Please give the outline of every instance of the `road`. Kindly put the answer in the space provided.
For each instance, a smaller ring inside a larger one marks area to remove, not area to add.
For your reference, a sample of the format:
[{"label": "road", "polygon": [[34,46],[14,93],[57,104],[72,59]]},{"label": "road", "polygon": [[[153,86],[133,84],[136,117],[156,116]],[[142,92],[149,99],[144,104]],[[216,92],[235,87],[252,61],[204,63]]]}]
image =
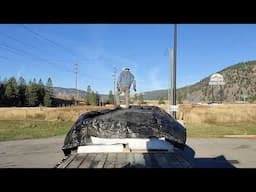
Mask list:
[{"label": "road", "polygon": [[224,167],[229,164],[237,168],[256,168],[256,139],[249,139],[227,138],[191,138],[193,139],[188,139],[187,143],[195,152],[196,167],[202,168],[203,167]]},{"label": "road", "polygon": [[[237,139],[230,138],[226,139],[208,138],[188,138],[186,143],[190,147],[184,151],[194,158],[193,159],[194,167],[204,168],[205,167],[209,168],[224,167],[249,168],[256,168],[256,139]],[[65,137],[61,136],[59,137],[55,137],[42,139],[38,139],[14,141],[10,141],[0,142],[0,168],[52,168],[64,157],[61,148]]]},{"label": "road", "polygon": [[0,168],[51,168],[55,166],[64,156],[61,148],[63,144],[64,140],[63,136],[59,137],[55,137],[40,139],[33,139],[14,141],[10,141],[0,142]]}]

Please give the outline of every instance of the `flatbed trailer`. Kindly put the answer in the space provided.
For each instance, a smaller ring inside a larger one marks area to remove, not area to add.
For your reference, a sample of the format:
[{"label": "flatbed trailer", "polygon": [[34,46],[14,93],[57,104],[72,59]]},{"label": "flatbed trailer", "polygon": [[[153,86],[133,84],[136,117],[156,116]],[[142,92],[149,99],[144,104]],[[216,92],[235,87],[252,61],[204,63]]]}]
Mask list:
[{"label": "flatbed trailer", "polygon": [[[113,110],[93,111],[82,114],[71,128],[66,137],[62,149],[65,155],[64,159],[55,166],[58,168],[188,168],[193,167],[191,163],[182,152],[185,145],[186,137],[186,129],[171,116],[163,110],[154,106],[132,106],[126,109],[118,108]],[[161,138],[165,138],[166,144],[163,144]],[[174,145],[168,149],[167,143]],[[155,142],[155,145],[150,145]],[[84,150],[78,150],[82,148]]]}]

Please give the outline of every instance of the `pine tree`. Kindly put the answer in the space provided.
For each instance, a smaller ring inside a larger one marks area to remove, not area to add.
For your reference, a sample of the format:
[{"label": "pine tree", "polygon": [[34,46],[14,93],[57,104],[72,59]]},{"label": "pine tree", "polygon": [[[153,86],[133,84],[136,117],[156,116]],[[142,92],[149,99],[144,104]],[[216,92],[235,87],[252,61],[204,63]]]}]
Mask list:
[{"label": "pine tree", "polygon": [[3,106],[5,103],[5,95],[4,97],[5,89],[5,85],[2,80],[1,82],[0,80],[0,106]]},{"label": "pine tree", "polygon": [[90,85],[87,86],[86,99],[86,104],[89,105],[90,105],[90,100],[92,92],[91,87]]},{"label": "pine tree", "polygon": [[17,100],[18,96],[18,86],[15,78],[13,77],[11,77],[7,82],[5,90],[5,96],[9,105],[16,106],[17,104],[18,98]]},{"label": "pine tree", "polygon": [[52,96],[53,98],[53,84],[51,78],[49,77],[46,84],[46,92],[47,90],[51,98]]},{"label": "pine tree", "polygon": [[29,84],[27,86],[25,90],[26,104],[28,106],[36,106],[37,102],[38,102],[37,93],[34,83],[31,81],[29,81]]},{"label": "pine tree", "polygon": [[47,90],[44,96],[44,101],[43,99],[44,106],[51,107],[52,101],[50,97],[50,95],[48,91]]},{"label": "pine tree", "polygon": [[30,95],[31,90],[30,86],[31,88],[31,83],[33,82],[29,81],[27,87],[26,85],[25,94],[25,104],[26,106],[30,106]]},{"label": "pine tree", "polygon": [[95,105],[99,106],[100,100],[100,96],[96,90],[95,97],[95,101],[96,99]]},{"label": "pine tree", "polygon": [[38,101],[41,106],[44,102],[45,90],[44,85],[42,79],[40,79],[38,83],[38,90],[37,95],[38,93]]},{"label": "pine tree", "polygon": [[38,106],[39,104],[39,97],[38,93],[39,91],[39,87],[35,78],[34,77],[32,84],[31,90],[34,96],[34,106]]},{"label": "pine tree", "polygon": [[44,99],[44,106],[51,107],[52,105],[53,90],[53,86],[51,78],[48,78],[45,88]]},{"label": "pine tree", "polygon": [[25,106],[25,97],[26,83],[24,78],[22,77],[20,77],[18,81],[18,91],[19,99],[18,106]]},{"label": "pine tree", "polygon": [[96,105],[96,95],[94,91],[92,91],[90,95],[89,102],[90,105]]}]

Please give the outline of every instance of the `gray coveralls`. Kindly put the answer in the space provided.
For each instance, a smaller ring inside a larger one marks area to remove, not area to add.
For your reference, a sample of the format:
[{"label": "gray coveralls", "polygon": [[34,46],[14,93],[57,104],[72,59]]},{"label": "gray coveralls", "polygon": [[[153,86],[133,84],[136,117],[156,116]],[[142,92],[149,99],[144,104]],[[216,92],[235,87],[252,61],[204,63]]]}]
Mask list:
[{"label": "gray coveralls", "polygon": [[126,106],[128,109],[129,105],[129,101],[130,91],[131,84],[133,84],[133,88],[135,92],[136,90],[136,82],[134,78],[134,75],[128,70],[123,70],[120,75],[117,81],[117,90],[116,99],[116,103],[119,107],[120,103],[120,98],[119,98],[121,93],[124,92],[125,94]]}]

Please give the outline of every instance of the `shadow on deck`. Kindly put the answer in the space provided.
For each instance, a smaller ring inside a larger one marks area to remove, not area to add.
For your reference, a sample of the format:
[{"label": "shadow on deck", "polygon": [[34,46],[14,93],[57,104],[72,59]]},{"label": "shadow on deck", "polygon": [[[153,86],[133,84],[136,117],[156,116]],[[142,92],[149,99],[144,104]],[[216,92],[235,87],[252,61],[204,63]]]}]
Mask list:
[{"label": "shadow on deck", "polygon": [[[180,157],[184,158],[185,161],[181,162],[180,161],[181,158],[178,158],[179,164],[181,164],[181,166],[180,166],[173,164],[173,166],[169,166],[166,168],[237,168],[232,164],[236,164],[240,162],[236,160],[227,160],[224,155],[222,155],[210,158],[207,157],[203,158],[196,158],[195,155],[195,151],[187,145],[186,145],[184,149],[185,150],[175,149],[175,150],[179,155],[180,153]],[[134,164],[132,165],[128,164],[123,167],[124,168],[143,168],[152,167],[152,161],[154,165],[154,158],[149,159],[143,154],[144,161],[144,165],[140,164]],[[160,159],[156,160],[159,161]],[[166,167],[161,167],[164,168]]]},{"label": "shadow on deck", "polygon": [[195,157],[195,152],[192,148],[187,145],[186,146],[184,150],[185,151],[178,151],[179,153],[183,153],[184,156],[188,158],[188,159],[191,163],[194,169],[195,168],[234,168],[236,167],[232,164],[236,164],[240,162],[236,160],[227,160],[224,155],[222,155],[214,157],[207,157],[201,158]]}]

